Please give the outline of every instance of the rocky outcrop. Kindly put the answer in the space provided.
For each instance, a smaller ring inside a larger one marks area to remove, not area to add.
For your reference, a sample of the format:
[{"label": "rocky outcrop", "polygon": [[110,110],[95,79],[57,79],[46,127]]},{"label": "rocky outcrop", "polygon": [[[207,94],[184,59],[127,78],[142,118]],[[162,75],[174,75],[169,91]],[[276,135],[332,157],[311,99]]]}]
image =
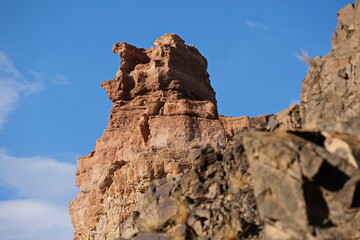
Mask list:
[{"label": "rocky outcrop", "polygon": [[[186,45],[181,38],[173,34],[167,34],[155,41],[155,47],[148,49],[138,48],[126,43],[118,43],[114,45],[113,50],[122,59],[116,78],[102,83],[110,99],[114,102],[111,112],[108,126],[103,135],[97,142],[95,149],[91,154],[78,159],[77,185],[81,191],[69,206],[72,222],[76,230],[75,239],[114,239],[119,236],[122,224],[137,207],[142,198],[144,192],[152,180],[176,175],[191,168],[191,154],[202,146],[210,146],[218,150],[223,149],[226,145],[227,140],[223,123],[219,119],[214,92],[210,84],[206,60],[195,47]],[[240,129],[236,124],[226,129],[233,127]]]},{"label": "rocky outcrop", "polygon": [[359,46],[360,32],[360,8],[359,4],[349,4],[338,12],[338,25],[333,36],[331,52],[323,58],[317,57],[312,60],[311,67],[302,85],[300,108],[302,123],[305,128],[325,130],[334,130],[356,135],[360,135],[360,103],[359,99],[360,93],[360,50]]},{"label": "rocky outcrop", "polygon": [[327,56],[311,59],[309,72],[303,81],[300,105],[294,105],[276,114],[271,114],[250,118],[246,116],[235,118],[218,115],[215,94],[210,85],[206,59],[193,46],[189,46],[177,35],[167,34],[155,41],[155,47],[148,49],[138,48],[126,43],[115,44],[113,51],[123,59],[115,78],[101,84],[114,103],[107,128],[92,153],[79,159],[77,175],[77,185],[81,191],[76,199],[71,202],[69,209],[76,232],[75,239],[107,240],[124,239],[265,239],[270,240],[311,239],[360,239],[360,76],[359,68],[360,8],[358,4],[345,6],[338,14],[339,24],[334,33],[332,50]]},{"label": "rocky outcrop", "polygon": [[[360,104],[359,91],[360,77],[358,68],[360,31],[360,6],[358,2],[355,6],[351,3],[338,12],[338,24],[333,37],[332,51],[325,57],[317,57],[310,61],[310,68],[303,82],[301,93],[300,109],[290,108],[279,113],[277,117],[281,119],[278,123],[286,123],[304,129],[300,130],[289,129],[272,132],[249,132],[244,134],[243,142],[246,156],[248,160],[254,194],[259,212],[264,223],[263,234],[265,239],[283,240],[294,239],[360,239],[360,180],[359,176],[360,120]],[[281,117],[284,112],[286,117]],[[282,129],[289,128],[285,125]]]},{"label": "rocky outcrop", "polygon": [[223,154],[217,153],[211,148],[200,149],[194,159],[192,169],[182,176],[178,176],[171,179],[154,181],[146,192],[143,204],[139,209],[126,223],[122,232],[122,238],[141,239],[233,239],[239,237],[243,239],[262,239],[262,224],[257,210],[249,173],[247,163],[244,158],[242,145],[236,144]]},{"label": "rocky outcrop", "polygon": [[[208,147],[202,150],[193,161],[193,168],[183,176],[153,182],[151,186],[146,192],[143,204],[126,223],[123,232],[122,239],[262,239],[277,240],[300,239],[360,239],[360,173],[359,168],[360,158],[356,156],[360,142],[358,137],[345,134],[304,130],[281,130],[274,132],[262,132],[249,130],[236,135],[235,144],[222,153],[216,153]],[[335,142],[341,138],[340,145]]]},{"label": "rocky outcrop", "polygon": [[[350,153],[357,151],[350,146],[353,141],[360,143],[359,138],[348,135],[341,135],[347,138],[343,143],[338,145],[339,154],[329,144],[337,134],[332,134],[327,132],[309,131],[292,131],[288,130],[271,133],[256,132],[245,134],[244,143],[249,164],[259,211],[265,224],[263,233],[266,239],[360,239],[360,213],[359,209],[360,197],[360,172],[358,168],[358,162],[354,161],[355,155]],[[349,154],[343,154],[345,149],[350,150]]]}]

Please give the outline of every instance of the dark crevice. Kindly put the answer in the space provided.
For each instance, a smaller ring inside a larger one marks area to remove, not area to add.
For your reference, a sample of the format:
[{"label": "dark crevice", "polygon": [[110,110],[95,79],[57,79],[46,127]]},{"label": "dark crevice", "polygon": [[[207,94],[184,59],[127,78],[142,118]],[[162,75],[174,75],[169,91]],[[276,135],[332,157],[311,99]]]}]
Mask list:
[{"label": "dark crevice", "polygon": [[306,140],[316,144],[321,147],[325,147],[324,146],[325,137],[319,132],[314,132],[296,131],[286,131],[289,133],[293,134]]},{"label": "dark crevice", "polygon": [[210,174],[206,177],[209,178],[214,178],[216,174],[216,172],[214,172]]},{"label": "dark crevice", "polygon": [[360,182],[357,182],[353,197],[352,204],[351,203],[351,208],[356,208],[360,207]]},{"label": "dark crevice", "polygon": [[248,238],[254,236],[259,236],[261,231],[261,228],[257,225],[252,224],[247,222],[243,220],[242,221],[242,229],[244,229],[244,231],[239,234],[240,239],[244,238]]},{"label": "dark crevice", "polygon": [[330,191],[337,191],[344,187],[344,184],[351,178],[348,176],[337,168],[333,166],[326,161],[323,161],[323,162],[318,172],[313,179],[315,183],[321,186]]},{"label": "dark crevice", "polygon": [[302,185],[303,190],[304,198],[306,205],[306,211],[309,225],[316,227],[324,228],[329,227],[333,225],[328,218],[329,216],[329,209],[324,198],[319,186],[313,182],[309,181],[307,178],[303,177],[303,187]]}]

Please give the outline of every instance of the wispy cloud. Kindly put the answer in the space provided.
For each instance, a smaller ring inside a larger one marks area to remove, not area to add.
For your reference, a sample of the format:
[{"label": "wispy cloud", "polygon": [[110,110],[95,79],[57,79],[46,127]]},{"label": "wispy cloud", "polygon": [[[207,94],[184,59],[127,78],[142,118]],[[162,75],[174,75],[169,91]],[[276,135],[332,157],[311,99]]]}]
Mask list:
[{"label": "wispy cloud", "polygon": [[56,85],[69,85],[70,83],[67,77],[61,74],[57,74],[57,76],[56,74],[52,82],[52,83]]},{"label": "wispy cloud", "polygon": [[2,128],[8,116],[14,109],[17,103],[22,96],[28,96],[40,92],[44,89],[44,85],[42,81],[36,78],[32,81],[26,80],[20,72],[16,68],[14,63],[9,58],[6,53],[0,51],[0,129]]},{"label": "wispy cloud", "polygon": [[0,231],[1,233],[0,240],[7,240],[11,239],[16,240],[20,239],[33,240],[57,240],[72,239],[74,230],[72,229],[66,207],[61,207],[52,204],[39,201],[29,200],[11,200],[9,201],[0,201]]},{"label": "wispy cloud", "polygon": [[[37,198],[44,200],[68,201],[69,200],[67,196],[76,194],[76,188],[74,187],[75,177],[74,173],[77,165],[63,162],[60,162],[55,159],[46,157],[37,157],[19,158],[10,156],[3,151],[0,151],[0,185],[4,185],[15,190],[18,197]],[[65,200],[61,198],[65,196]]]},{"label": "wispy cloud", "polygon": [[47,61],[41,60],[37,63],[40,65],[44,65],[47,64]]},{"label": "wispy cloud", "polygon": [[4,201],[0,201],[0,240],[11,239],[43,240],[52,239],[58,240],[71,239],[74,230],[71,225],[67,207],[69,200],[75,197],[77,190],[74,185],[76,165],[59,161],[55,159],[46,157],[34,157],[22,158],[10,156],[4,151],[0,151],[0,186],[10,190],[15,193],[14,199]]},{"label": "wispy cloud", "polygon": [[266,25],[260,22],[250,21],[252,20],[246,20],[246,23],[247,27],[248,27],[252,29],[256,29],[269,30],[269,27]]}]

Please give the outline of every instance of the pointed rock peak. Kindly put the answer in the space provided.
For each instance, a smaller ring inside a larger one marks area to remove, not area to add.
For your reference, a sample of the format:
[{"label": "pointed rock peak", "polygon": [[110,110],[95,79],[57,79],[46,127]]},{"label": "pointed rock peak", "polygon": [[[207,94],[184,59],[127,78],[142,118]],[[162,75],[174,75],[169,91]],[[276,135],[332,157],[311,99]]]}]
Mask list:
[{"label": "pointed rock peak", "polygon": [[310,69],[302,84],[300,108],[303,128],[307,128],[331,131],[346,132],[350,134],[360,133],[360,101],[358,97],[360,93],[360,80],[358,72],[360,64],[360,49],[359,45],[360,33],[360,5],[358,0],[355,5],[349,4],[341,9],[338,13],[338,24],[332,38],[332,51],[324,57],[314,59],[315,64]]},{"label": "pointed rock peak", "polygon": [[348,4],[348,5],[344,7],[337,13],[338,17],[337,21],[341,24],[346,25],[348,27],[353,23],[354,19],[354,13],[355,15],[354,9],[354,5],[352,4]]},{"label": "pointed rock peak", "polygon": [[120,42],[115,44],[114,43],[113,49],[112,47],[113,52],[119,55],[122,60],[120,67],[120,71],[121,70],[125,72],[129,72],[133,70],[137,64],[144,64],[149,62],[150,60],[147,54],[145,49],[141,48],[138,48],[130,44],[124,42]]},{"label": "pointed rock peak", "polygon": [[158,47],[162,45],[169,45],[173,47],[185,46],[185,41],[178,36],[179,35],[173,34],[168,33],[164,35],[156,40],[155,39],[154,45]]},{"label": "pointed rock peak", "polygon": [[207,72],[207,61],[194,46],[188,46],[177,34],[166,34],[155,41],[156,46],[149,49],[139,48],[127,43],[122,42],[116,43],[113,47],[113,52],[119,55],[122,60],[115,78],[101,84],[108,94],[110,99],[114,102],[121,100],[130,101],[134,99],[165,98],[169,100],[178,100],[182,99],[194,101],[210,101],[216,110],[216,104],[215,93],[210,84],[209,75]]}]

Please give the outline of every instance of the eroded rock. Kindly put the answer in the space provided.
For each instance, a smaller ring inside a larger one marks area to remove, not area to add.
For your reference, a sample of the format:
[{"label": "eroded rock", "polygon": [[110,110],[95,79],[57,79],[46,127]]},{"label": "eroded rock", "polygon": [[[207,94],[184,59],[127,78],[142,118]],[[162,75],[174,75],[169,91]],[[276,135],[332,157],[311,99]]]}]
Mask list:
[{"label": "eroded rock", "polygon": [[360,237],[360,229],[358,224],[360,220],[360,213],[358,203],[360,199],[360,195],[357,189],[359,184],[359,169],[353,165],[354,155],[349,152],[345,154],[334,154],[326,150],[325,142],[333,138],[329,134],[326,138],[323,133],[314,131],[279,131],[275,133],[252,132],[245,135],[244,141],[246,152],[249,162],[255,195],[259,209],[265,223],[264,234],[265,239],[356,239]]},{"label": "eroded rock", "polygon": [[138,239],[139,234],[157,234],[161,236],[166,236],[171,239],[262,239],[262,224],[257,210],[250,177],[247,171],[246,157],[235,144],[223,154],[214,152],[210,147],[200,150],[194,160],[192,169],[186,173],[173,178],[154,181],[146,192],[142,205],[139,209],[139,216],[128,220],[124,227],[122,238],[131,239]]},{"label": "eroded rock", "polygon": [[124,221],[136,210],[150,181],[179,174],[191,168],[191,154],[202,146],[210,146],[218,150],[223,149],[227,143],[224,125],[219,119],[214,92],[210,84],[206,60],[195,47],[186,45],[180,37],[174,34],[166,34],[155,41],[155,47],[148,49],[138,48],[126,43],[118,43],[114,45],[113,50],[122,59],[116,78],[102,83],[110,99],[114,102],[110,115],[108,126],[103,135],[97,142],[93,153],[78,159],[77,184],[81,191],[69,206],[72,222],[76,230],[75,239],[115,239],[120,236],[120,230]]},{"label": "eroded rock", "polygon": [[360,8],[359,4],[349,4],[338,12],[338,25],[333,36],[332,43],[332,50],[329,54],[322,58],[318,57],[314,59],[308,74],[303,81],[301,93],[300,110],[303,127],[305,128],[343,132],[356,135],[360,135],[360,77],[360,50],[359,46],[360,32],[359,18],[360,14]]},{"label": "eroded rock", "polygon": [[77,240],[150,239],[263,239],[271,240],[289,239],[360,239],[360,99],[359,45],[360,33],[360,4],[345,6],[338,14],[338,26],[333,36],[332,50],[327,56],[314,58],[302,85],[300,105],[294,105],[276,114],[269,114],[251,118],[245,116],[234,118],[218,115],[215,94],[210,84],[206,60],[193,46],[189,46],[177,35],[167,34],[155,41],[155,47],[144,49],[125,43],[114,44],[113,51],[123,59],[115,78],[101,84],[113,102],[108,127],[96,144],[95,150],[78,160],[77,185],[81,191],[76,199],[72,201],[69,208]]}]

